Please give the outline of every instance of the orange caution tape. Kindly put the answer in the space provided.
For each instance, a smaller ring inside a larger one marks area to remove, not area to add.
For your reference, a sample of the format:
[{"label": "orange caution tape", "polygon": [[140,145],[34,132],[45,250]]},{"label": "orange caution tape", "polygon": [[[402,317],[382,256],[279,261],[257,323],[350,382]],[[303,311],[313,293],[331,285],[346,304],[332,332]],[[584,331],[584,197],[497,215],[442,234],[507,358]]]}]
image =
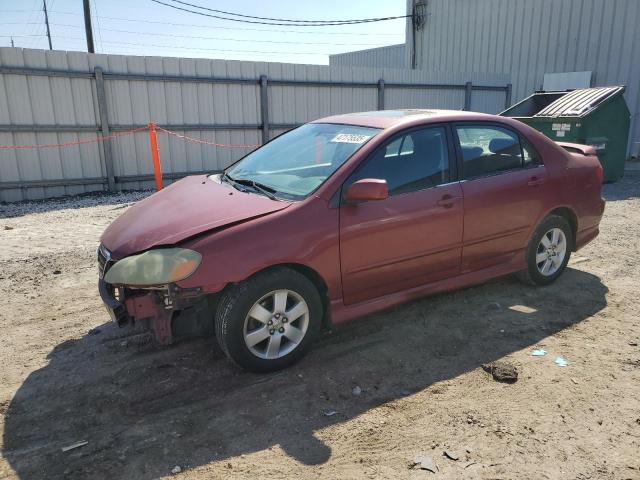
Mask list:
[{"label": "orange caution tape", "polygon": [[222,148],[241,148],[246,149],[259,147],[261,145],[241,145],[227,144],[223,144],[201,140],[174,132],[160,127],[156,127],[158,131],[161,131],[170,135],[172,135],[190,142],[200,144],[209,145]]}]

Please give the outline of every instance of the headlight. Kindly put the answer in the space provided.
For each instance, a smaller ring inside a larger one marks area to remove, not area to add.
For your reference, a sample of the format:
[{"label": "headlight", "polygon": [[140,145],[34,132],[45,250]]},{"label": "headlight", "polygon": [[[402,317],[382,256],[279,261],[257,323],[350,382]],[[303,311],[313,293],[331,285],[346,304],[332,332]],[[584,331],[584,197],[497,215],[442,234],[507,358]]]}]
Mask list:
[{"label": "headlight", "polygon": [[128,257],[116,262],[106,273],[104,279],[108,283],[117,285],[148,286],[162,285],[182,280],[193,274],[201,262],[202,257],[199,253],[188,249],[178,248],[164,248],[151,250],[141,254]]}]

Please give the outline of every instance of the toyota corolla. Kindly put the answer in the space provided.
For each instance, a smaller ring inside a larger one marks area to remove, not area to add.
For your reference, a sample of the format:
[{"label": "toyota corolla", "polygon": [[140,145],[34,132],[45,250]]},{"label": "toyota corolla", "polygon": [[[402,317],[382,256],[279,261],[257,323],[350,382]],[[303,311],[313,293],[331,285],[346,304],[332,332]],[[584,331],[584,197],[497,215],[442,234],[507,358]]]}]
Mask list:
[{"label": "toyota corolla", "polygon": [[113,320],[120,326],[141,324],[151,329],[159,345],[195,333],[213,333],[226,355],[235,363],[252,371],[271,371],[288,366],[304,354],[320,330],[432,293],[460,288],[512,273],[531,285],[549,285],[563,273],[571,254],[596,237],[605,205],[601,197],[602,169],[593,147],[555,142],[514,119],[460,111],[403,110],[358,113],[334,116],[311,122],[277,137],[219,173],[186,177],[131,207],[104,231],[98,253],[100,294]]}]

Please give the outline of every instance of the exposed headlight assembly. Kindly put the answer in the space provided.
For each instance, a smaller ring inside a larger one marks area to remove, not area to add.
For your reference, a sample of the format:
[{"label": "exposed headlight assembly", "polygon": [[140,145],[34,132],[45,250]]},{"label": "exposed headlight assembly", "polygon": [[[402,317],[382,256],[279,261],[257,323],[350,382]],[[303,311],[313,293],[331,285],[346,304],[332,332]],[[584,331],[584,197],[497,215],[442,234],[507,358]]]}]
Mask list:
[{"label": "exposed headlight assembly", "polygon": [[106,272],[104,279],[107,283],[117,285],[126,285],[142,287],[164,285],[182,280],[193,274],[200,264],[202,257],[198,252],[192,250],[180,248],[162,248],[148,251],[138,255],[129,256],[117,262]]}]

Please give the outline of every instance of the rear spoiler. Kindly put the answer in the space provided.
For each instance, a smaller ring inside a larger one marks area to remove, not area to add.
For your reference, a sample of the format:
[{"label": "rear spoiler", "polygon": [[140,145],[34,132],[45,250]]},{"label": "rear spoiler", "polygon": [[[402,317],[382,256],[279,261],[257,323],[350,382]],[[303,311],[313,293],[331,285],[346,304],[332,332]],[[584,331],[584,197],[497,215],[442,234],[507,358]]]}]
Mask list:
[{"label": "rear spoiler", "polygon": [[587,145],[573,143],[563,142],[554,142],[570,153],[575,153],[580,154],[586,156],[597,156],[597,152],[595,148],[591,146]]}]

